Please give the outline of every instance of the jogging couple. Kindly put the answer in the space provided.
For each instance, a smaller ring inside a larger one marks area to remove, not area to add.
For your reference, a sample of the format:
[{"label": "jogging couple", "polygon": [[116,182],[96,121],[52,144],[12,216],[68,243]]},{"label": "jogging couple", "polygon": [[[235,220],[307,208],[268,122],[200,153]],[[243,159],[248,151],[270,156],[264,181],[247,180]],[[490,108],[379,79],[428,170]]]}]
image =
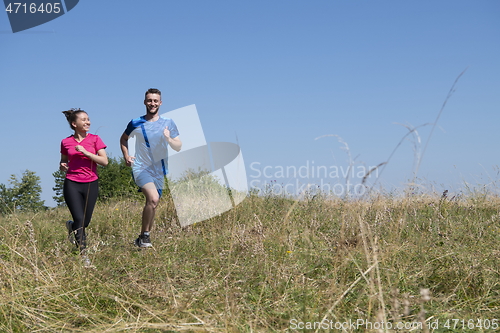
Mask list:
[{"label": "jogging couple", "polygon": [[[134,180],[145,197],[145,205],[143,209],[141,233],[135,241],[135,245],[141,248],[151,247],[150,232],[153,226],[156,208],[162,195],[165,177],[168,172],[168,147],[180,152],[182,144],[177,127],[173,120],[159,116],[159,110],[162,103],[161,92],[157,89],[152,88],[146,91],[144,103],[146,107],[146,115],[130,120],[120,139],[121,150],[127,166],[132,167]],[[109,163],[105,150],[106,146],[98,135],[90,134],[90,120],[88,115],[85,111],[78,109],[63,111],[74,133],[61,141],[61,153],[60,170],[66,173],[63,189],[64,198],[74,221],[65,222],[70,241],[76,245],[82,253],[86,247],[86,237],[85,230],[89,225],[98,195],[98,185],[97,164],[105,166]],[[135,138],[135,156],[130,156],[128,142],[129,138]]]}]

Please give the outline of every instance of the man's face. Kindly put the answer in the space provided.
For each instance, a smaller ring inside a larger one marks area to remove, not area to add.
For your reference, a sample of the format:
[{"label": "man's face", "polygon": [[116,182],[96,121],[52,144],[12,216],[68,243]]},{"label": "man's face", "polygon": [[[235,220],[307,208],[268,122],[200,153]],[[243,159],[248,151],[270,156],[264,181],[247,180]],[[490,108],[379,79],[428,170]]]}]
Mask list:
[{"label": "man's face", "polygon": [[158,113],[160,105],[162,104],[161,97],[160,95],[156,94],[149,93],[148,95],[147,93],[144,103],[149,114],[155,115]]}]

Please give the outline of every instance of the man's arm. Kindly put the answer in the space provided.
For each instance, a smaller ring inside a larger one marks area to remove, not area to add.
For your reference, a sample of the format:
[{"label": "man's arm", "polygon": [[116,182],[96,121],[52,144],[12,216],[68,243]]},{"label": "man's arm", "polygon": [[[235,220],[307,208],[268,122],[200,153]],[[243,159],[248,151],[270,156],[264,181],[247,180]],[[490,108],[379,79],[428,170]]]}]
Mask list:
[{"label": "man's arm", "polygon": [[177,137],[172,139],[171,137],[169,141],[167,138],[167,141],[171,148],[178,152],[181,150],[182,144],[181,140],[180,140],[179,136]]},{"label": "man's arm", "polygon": [[167,126],[164,130],[164,135],[167,141],[171,148],[178,152],[181,150],[182,144],[181,140],[180,140],[179,136],[172,138],[170,136],[170,132]]},{"label": "man's arm", "polygon": [[121,150],[127,166],[132,166],[135,157],[129,155],[128,144],[129,135],[128,135],[124,132],[121,137],[120,140],[120,144]]}]

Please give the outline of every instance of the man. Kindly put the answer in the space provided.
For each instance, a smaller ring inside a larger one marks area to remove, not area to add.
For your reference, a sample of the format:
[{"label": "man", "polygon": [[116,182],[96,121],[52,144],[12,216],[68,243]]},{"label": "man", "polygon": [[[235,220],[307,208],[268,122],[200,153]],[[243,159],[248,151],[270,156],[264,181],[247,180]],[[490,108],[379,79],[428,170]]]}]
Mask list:
[{"label": "man", "polygon": [[[159,109],[162,103],[161,96],[161,92],[157,89],[152,88],[146,91],[144,103],[146,107],[146,114],[138,118],[132,119],[125,130],[120,139],[120,143],[122,152],[127,165],[132,167],[133,175],[135,183],[140,187],[140,191],[144,194],[146,200],[142,215],[142,224],[141,233],[135,241],[135,245],[142,248],[151,247],[150,232],[152,228],[157,205],[162,195],[165,177],[168,172],[168,145],[176,151],[180,151],[182,145],[176,125],[172,119],[164,118],[159,116]],[[131,137],[136,137],[135,152],[135,156],[129,156],[128,141]]]}]

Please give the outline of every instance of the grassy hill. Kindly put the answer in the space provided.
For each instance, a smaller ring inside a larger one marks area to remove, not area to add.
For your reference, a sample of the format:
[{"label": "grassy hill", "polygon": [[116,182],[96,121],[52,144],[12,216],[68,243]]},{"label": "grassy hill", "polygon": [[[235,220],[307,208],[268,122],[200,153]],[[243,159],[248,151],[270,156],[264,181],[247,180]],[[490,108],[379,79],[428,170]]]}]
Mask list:
[{"label": "grassy hill", "polygon": [[153,249],[137,249],[132,244],[139,231],[143,200],[112,201],[98,204],[88,234],[88,255],[95,267],[87,268],[66,238],[64,222],[70,217],[66,207],[33,214],[26,213],[0,217],[0,332],[232,332],[315,331],[374,332],[387,331],[410,332],[493,332],[500,324],[500,219],[498,198],[474,197],[455,199],[415,195],[403,198],[377,197],[362,202],[323,198],[296,201],[273,196],[262,197],[250,196],[236,208],[212,219],[183,228],[179,227],[168,199],[161,202],[152,235]]}]

